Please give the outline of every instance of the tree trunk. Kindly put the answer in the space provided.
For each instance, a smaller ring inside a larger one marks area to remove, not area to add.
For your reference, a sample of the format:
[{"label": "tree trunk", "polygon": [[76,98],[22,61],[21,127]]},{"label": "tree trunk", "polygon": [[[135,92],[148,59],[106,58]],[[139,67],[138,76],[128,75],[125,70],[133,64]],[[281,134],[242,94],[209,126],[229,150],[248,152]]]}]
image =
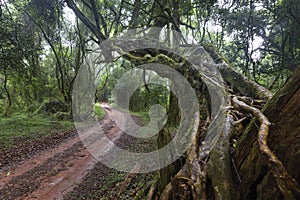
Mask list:
[{"label": "tree trunk", "polygon": [[[159,149],[162,148],[169,143],[172,139],[172,134],[169,129],[175,129],[178,125],[180,121],[180,113],[178,105],[178,100],[175,94],[170,90],[169,108],[168,113],[168,117],[166,127],[161,130],[158,135],[157,143]],[[180,169],[181,165],[181,161],[179,158],[178,160],[171,164],[161,169],[160,170],[159,174],[158,189],[159,196],[160,196],[167,185],[171,180],[171,176],[172,178]],[[175,156],[175,149],[169,149],[169,153],[171,156]],[[164,154],[159,157],[164,159]],[[162,164],[165,160],[159,160]],[[174,87],[173,83],[170,87]]]},{"label": "tree trunk", "polygon": [[[299,120],[300,112],[300,108],[299,104],[300,98],[300,68],[299,66],[294,74],[287,82],[281,90],[277,92],[271,100],[264,107],[263,112],[272,124],[270,128],[268,142],[269,147],[272,151],[282,163],[289,175],[291,175],[300,184],[300,172],[298,167],[300,166],[300,136],[299,138],[300,128]],[[234,158],[241,181],[238,185],[239,191],[242,199],[276,199],[289,198],[300,199],[299,188],[290,187],[288,182],[285,190],[282,187],[277,184],[276,179],[271,171],[272,167],[262,155],[259,150],[257,139],[257,121],[252,121],[246,129],[235,150],[234,154]]]},{"label": "tree trunk", "polygon": [[[299,104],[300,96],[300,68],[296,71],[294,75],[280,91],[270,100],[272,95],[269,91],[238,73],[228,66],[222,57],[215,52],[213,48],[205,47],[206,51],[210,54],[217,66],[232,95],[236,94],[247,97],[251,105],[256,99],[268,102],[263,110],[265,119],[273,124],[269,130],[269,123],[263,124],[261,119],[257,122],[253,120],[238,139],[238,143],[231,147],[230,138],[235,131],[233,126],[240,124],[229,114],[242,113],[238,110],[234,110],[228,101],[225,106],[228,114],[223,126],[223,130],[216,130],[218,136],[216,145],[206,153],[201,145],[202,134],[205,134],[205,128],[196,134],[192,136],[191,146],[187,152],[184,165],[180,171],[173,178],[170,168],[160,172],[162,180],[159,187],[160,199],[272,199],[289,198],[300,199],[298,185],[300,174],[296,167],[300,165],[299,134],[300,130],[299,122],[300,108]],[[189,79],[190,85],[204,78],[194,73],[189,77],[185,76],[186,73],[193,72],[192,68],[185,62],[181,63],[175,56],[164,51],[156,51],[152,49],[139,50],[133,49],[135,51],[124,53],[123,58],[137,65],[148,63],[156,63],[167,64]],[[105,40],[105,36],[82,14],[73,1],[67,0],[67,4],[95,35],[99,41]],[[157,15],[156,9],[161,11],[152,25],[162,27],[168,23],[164,18],[168,9],[163,9],[167,4],[159,5],[159,1],[155,1],[152,12]],[[190,46],[185,54],[193,61],[207,60],[207,56],[202,47],[196,47]],[[163,129],[158,145],[162,146],[169,141],[171,136],[167,131]],[[269,138],[258,138],[257,126],[267,134],[270,134]],[[120,44],[121,55],[124,49],[130,50],[128,40],[125,47]],[[214,80],[215,70],[213,65],[206,69],[212,69],[210,78]],[[158,35],[160,29],[154,29],[149,35],[154,36]],[[209,98],[206,104],[209,106],[217,99]],[[234,156],[230,155],[230,149],[236,145]],[[135,40],[141,44],[147,45],[147,40]],[[148,197],[153,197],[154,189],[150,189]],[[206,70],[203,62],[198,67],[202,70]],[[261,155],[274,157],[277,159],[266,159]],[[285,174],[275,173],[279,167]],[[262,149],[262,145],[267,146],[268,154]],[[160,76],[167,72],[162,71],[159,72],[154,69]],[[252,105],[255,112],[264,115]],[[236,178],[236,185],[233,184],[232,178]],[[268,140],[268,145],[260,142]],[[187,129],[186,134],[190,134],[191,130]],[[231,99],[229,92],[227,98]],[[153,188],[158,188],[155,183]],[[103,56],[107,58],[112,56]]]}]

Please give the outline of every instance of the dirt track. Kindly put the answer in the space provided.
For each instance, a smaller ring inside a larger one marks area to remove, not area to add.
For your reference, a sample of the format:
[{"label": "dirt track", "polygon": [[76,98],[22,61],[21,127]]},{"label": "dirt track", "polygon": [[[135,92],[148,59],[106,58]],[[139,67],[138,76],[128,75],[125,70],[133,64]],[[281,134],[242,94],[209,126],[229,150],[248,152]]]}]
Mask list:
[{"label": "dirt track", "polygon": [[[64,195],[73,190],[76,185],[78,185],[89,172],[98,163],[83,145],[75,130],[69,132],[61,133],[47,138],[42,141],[22,147],[18,148],[18,151],[2,152],[0,156],[0,199],[62,199]],[[109,138],[121,139],[122,133],[116,126],[111,116],[117,117],[120,112],[112,109],[105,118],[100,123],[101,127]]]}]

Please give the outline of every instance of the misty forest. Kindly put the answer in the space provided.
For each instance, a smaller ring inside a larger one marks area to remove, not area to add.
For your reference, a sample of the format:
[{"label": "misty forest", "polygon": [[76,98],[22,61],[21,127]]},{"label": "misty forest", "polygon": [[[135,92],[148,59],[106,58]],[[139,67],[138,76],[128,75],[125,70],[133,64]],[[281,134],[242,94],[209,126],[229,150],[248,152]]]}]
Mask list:
[{"label": "misty forest", "polygon": [[87,0],[0,0],[0,199],[126,199],[147,200],[250,199],[300,199],[300,74],[300,0]]}]

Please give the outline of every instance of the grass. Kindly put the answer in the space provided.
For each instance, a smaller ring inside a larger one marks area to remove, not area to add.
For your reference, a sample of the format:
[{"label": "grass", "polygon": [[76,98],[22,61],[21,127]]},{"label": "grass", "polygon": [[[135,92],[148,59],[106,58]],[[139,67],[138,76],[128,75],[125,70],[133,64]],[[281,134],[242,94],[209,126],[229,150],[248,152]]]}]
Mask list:
[{"label": "grass", "polygon": [[94,107],[94,111],[96,115],[96,116],[98,119],[102,119],[105,115],[106,114],[104,110],[99,103],[95,103]]},{"label": "grass", "polygon": [[[55,120],[52,118],[41,115],[34,115],[32,116],[28,114],[22,114],[18,113],[9,118],[0,118],[0,151],[6,149],[13,147],[11,146],[19,145],[20,141],[23,143],[28,143],[50,135],[72,129],[74,128],[73,122],[65,120]],[[15,142],[18,141],[18,143]]]},{"label": "grass", "polygon": [[[36,114],[34,115],[26,113],[16,113],[8,118],[0,118],[0,151],[11,148],[11,147],[20,145],[20,141],[25,144],[48,136],[54,134],[69,130],[74,128],[74,122],[67,120],[59,120],[55,117],[56,113],[52,116],[48,116],[40,114]],[[105,116],[105,112],[102,108],[99,103],[96,103],[94,107],[94,111],[97,118],[101,119]]]}]

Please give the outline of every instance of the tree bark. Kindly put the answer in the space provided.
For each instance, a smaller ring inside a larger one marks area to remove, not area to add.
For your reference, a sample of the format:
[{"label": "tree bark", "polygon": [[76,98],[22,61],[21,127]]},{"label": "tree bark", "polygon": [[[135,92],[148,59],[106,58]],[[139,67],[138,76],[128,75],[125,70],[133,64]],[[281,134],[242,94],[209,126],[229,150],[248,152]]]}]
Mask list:
[{"label": "tree bark", "polygon": [[[228,114],[224,124],[224,130],[218,132],[220,136],[215,147],[201,158],[202,151],[199,138],[199,132],[192,137],[191,146],[187,153],[186,162],[180,171],[172,178],[169,169],[162,171],[162,180],[159,187],[161,198],[168,199],[208,199],[232,199],[236,198],[241,199],[279,199],[283,197],[299,198],[298,189],[300,174],[296,167],[300,165],[299,135],[300,129],[299,122],[300,108],[299,104],[300,96],[300,68],[296,71],[294,76],[290,78],[286,85],[273,97],[271,93],[263,87],[254,82],[249,80],[229,66],[219,54],[210,47],[205,47],[206,51],[210,54],[219,70],[224,80],[233,92],[238,95],[250,97],[250,102],[256,99],[269,101],[263,110],[264,115],[268,118],[272,125],[269,131],[269,138],[263,138],[264,142],[268,141],[268,146],[282,163],[288,174],[292,177],[292,181],[284,177],[273,177],[274,171],[272,167],[273,174],[270,169],[271,165],[269,160],[264,159],[259,149],[259,144],[257,140],[258,131],[256,127],[257,122],[253,119],[240,138],[232,158],[230,154],[230,138],[233,131],[233,117]],[[126,59],[136,64],[155,63],[167,64],[175,69],[184,75],[192,70],[188,64],[178,62],[178,59],[173,59],[171,54],[150,49],[131,52],[122,51],[130,47],[124,47],[120,46],[120,54]],[[67,0],[68,5],[91,30],[101,42],[105,39],[101,33],[95,30],[95,26],[86,21],[86,17],[76,10],[76,6],[73,1]],[[160,10],[160,12],[153,12],[157,18],[152,25],[162,27],[168,23],[164,17],[166,13],[156,0],[152,10]],[[169,141],[170,137],[169,133],[161,135],[161,146]],[[193,86],[193,81],[197,81],[202,78],[194,75],[186,79],[193,79],[189,81]],[[149,34],[156,37],[159,31],[155,31]],[[282,179],[282,185],[276,183],[276,179]],[[234,188],[233,180],[236,176],[236,188]],[[158,74],[163,76],[164,71],[158,72]],[[135,41],[142,43],[146,41]],[[188,129],[187,134],[191,133]],[[230,98],[229,92],[227,97]],[[211,104],[208,100],[207,104]],[[198,48],[195,48],[195,53]],[[198,59],[196,56],[194,60]],[[200,52],[202,47],[199,48]]]},{"label": "tree bark", "polygon": [[[266,105],[263,110],[263,112],[272,124],[269,132],[268,145],[272,151],[282,163],[289,175],[293,178],[296,183],[296,188],[288,180],[283,173],[280,177],[274,177],[270,170],[272,166],[262,155],[259,151],[259,145],[256,136],[258,131],[256,126],[257,121],[253,120],[246,129],[234,152],[234,158],[241,181],[238,185],[241,196],[241,199],[271,199],[290,198],[299,199],[300,197],[298,185],[300,181],[300,174],[298,167],[300,164],[300,151],[299,149],[300,139],[299,135],[300,131],[299,121],[300,109],[299,103],[300,99],[300,69],[299,66],[294,74],[287,82],[282,89],[278,91],[270,101]],[[276,181],[277,178],[282,178],[286,185],[278,185]]]},{"label": "tree bark", "polygon": [[272,93],[268,90],[262,86],[253,81],[250,80],[246,77],[240,73],[236,71],[227,63],[228,61],[219,54],[217,52],[212,46],[204,46],[205,49],[210,55],[214,60],[222,76],[222,77],[234,92],[242,95],[246,95],[254,99],[261,99],[268,100],[272,97]]}]

